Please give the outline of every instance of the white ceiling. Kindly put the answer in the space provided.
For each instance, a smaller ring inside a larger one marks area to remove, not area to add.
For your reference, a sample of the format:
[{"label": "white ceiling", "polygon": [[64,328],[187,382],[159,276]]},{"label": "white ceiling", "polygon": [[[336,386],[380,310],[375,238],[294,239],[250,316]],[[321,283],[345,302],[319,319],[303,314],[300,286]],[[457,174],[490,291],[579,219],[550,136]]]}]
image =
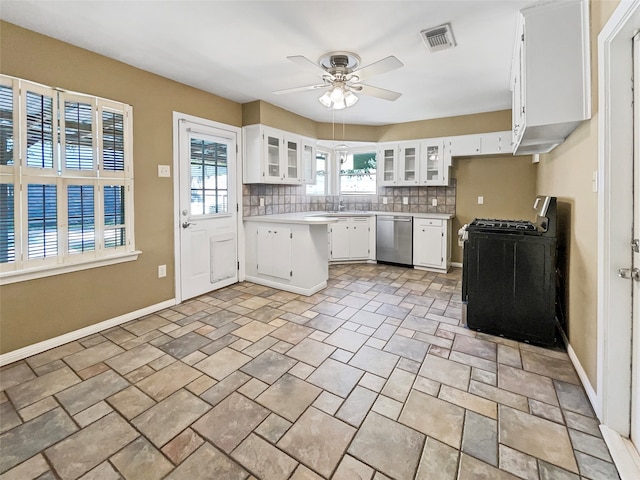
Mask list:
[{"label": "white ceiling", "polygon": [[[323,91],[309,91],[275,96],[272,91],[318,83],[318,76],[285,58],[292,55],[303,55],[314,62],[327,51],[344,50],[358,53],[364,66],[393,54],[404,64],[402,68],[373,77],[363,83],[403,93],[397,101],[391,102],[361,95],[358,104],[336,114],[335,120],[351,124],[380,125],[506,109],[511,107],[509,81],[518,10],[542,2],[538,0],[343,1],[300,0],[296,1],[187,1],[64,1],[0,0],[0,17],[4,20],[241,103],[262,100],[316,121],[332,122],[332,114],[316,100]],[[453,49],[430,54],[422,41],[419,31],[450,22],[458,45]]]}]

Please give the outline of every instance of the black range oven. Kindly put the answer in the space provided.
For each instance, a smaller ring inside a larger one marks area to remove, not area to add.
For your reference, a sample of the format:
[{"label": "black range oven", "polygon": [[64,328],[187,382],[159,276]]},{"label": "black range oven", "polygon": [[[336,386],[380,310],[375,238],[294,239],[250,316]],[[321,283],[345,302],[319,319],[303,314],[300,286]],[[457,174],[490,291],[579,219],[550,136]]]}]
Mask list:
[{"label": "black range oven", "polygon": [[468,328],[521,341],[550,346],[556,341],[555,303],[556,299],[557,201],[555,197],[539,196],[534,203],[535,221],[518,220],[476,219],[466,227],[463,260],[463,281],[462,290],[463,314]]}]

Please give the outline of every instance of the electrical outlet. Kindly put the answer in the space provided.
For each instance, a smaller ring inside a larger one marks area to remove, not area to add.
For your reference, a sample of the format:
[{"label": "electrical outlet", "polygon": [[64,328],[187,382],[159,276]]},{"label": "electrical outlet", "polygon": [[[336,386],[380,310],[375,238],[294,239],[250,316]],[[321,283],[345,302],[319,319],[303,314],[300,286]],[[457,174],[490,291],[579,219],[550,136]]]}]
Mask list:
[{"label": "electrical outlet", "polygon": [[259,200],[259,206],[264,207],[265,205],[265,199],[264,197],[260,197]]},{"label": "electrical outlet", "polygon": [[166,265],[159,265],[158,268],[158,278],[162,278],[166,277],[167,274],[166,269]]},{"label": "electrical outlet", "polygon": [[383,205],[387,205],[388,204],[388,200],[387,197],[382,197],[382,201]]},{"label": "electrical outlet", "polygon": [[402,200],[403,205],[408,205],[409,203],[409,197],[403,197]]},{"label": "electrical outlet", "polygon": [[484,197],[482,196],[478,196],[478,205],[480,205],[484,204]]},{"label": "electrical outlet", "polygon": [[431,204],[432,202],[432,206],[434,206],[434,207],[438,205],[438,202],[436,198],[433,198]]},{"label": "electrical outlet", "polygon": [[168,165],[158,165],[158,176],[161,177],[170,177],[170,166]]}]

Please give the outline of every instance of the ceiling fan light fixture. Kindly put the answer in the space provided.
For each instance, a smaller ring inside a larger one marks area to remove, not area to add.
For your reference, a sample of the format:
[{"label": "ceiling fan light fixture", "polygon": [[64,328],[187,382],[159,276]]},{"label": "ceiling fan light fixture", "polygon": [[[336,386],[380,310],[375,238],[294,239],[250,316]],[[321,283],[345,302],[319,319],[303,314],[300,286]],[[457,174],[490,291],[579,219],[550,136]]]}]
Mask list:
[{"label": "ceiling fan light fixture", "polygon": [[330,95],[328,91],[323,94],[323,95],[319,97],[319,102],[323,105],[328,108],[331,108],[332,103]]},{"label": "ceiling fan light fixture", "polygon": [[352,92],[346,89],[341,85],[335,85],[331,90],[326,92],[319,98],[319,102],[326,107],[330,109],[339,110],[352,106],[358,101],[358,97]]},{"label": "ceiling fan light fixture", "polygon": [[347,90],[344,95],[344,101],[347,107],[353,106],[359,99],[354,93],[348,90]]},{"label": "ceiling fan light fixture", "polygon": [[344,102],[344,98],[345,94],[342,86],[338,85],[337,85],[332,88],[332,89],[330,93],[330,97],[332,102],[336,104]]}]

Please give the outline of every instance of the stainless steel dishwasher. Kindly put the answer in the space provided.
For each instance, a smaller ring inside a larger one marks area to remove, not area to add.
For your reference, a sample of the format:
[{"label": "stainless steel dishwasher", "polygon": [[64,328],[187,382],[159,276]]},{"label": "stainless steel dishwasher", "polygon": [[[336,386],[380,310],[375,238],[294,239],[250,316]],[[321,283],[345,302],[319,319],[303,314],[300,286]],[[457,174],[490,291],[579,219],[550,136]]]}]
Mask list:
[{"label": "stainless steel dishwasher", "polygon": [[412,247],[413,233],[412,224],[413,218],[410,216],[377,215],[376,238],[376,261],[407,265],[412,265]]}]

